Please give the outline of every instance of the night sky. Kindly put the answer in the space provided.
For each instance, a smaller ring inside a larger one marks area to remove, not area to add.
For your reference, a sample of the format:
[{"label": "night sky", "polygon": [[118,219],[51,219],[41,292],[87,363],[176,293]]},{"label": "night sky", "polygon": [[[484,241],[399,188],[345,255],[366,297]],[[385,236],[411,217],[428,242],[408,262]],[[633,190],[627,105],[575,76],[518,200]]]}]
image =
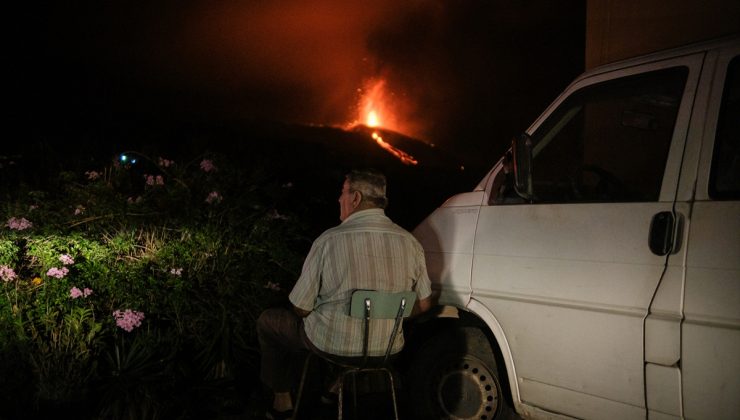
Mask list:
[{"label": "night sky", "polygon": [[43,140],[72,145],[82,142],[115,142],[151,129],[190,123],[225,124],[267,120],[301,124],[343,126],[357,120],[359,99],[373,82],[384,81],[386,103],[393,109],[394,130],[450,150],[473,163],[492,163],[513,136],[524,129],[584,67],[585,1],[414,1],[380,0],[191,1],[175,0],[139,2],[111,0],[35,3],[17,7],[5,17],[11,30],[7,80],[11,109],[8,114],[15,143]]}]

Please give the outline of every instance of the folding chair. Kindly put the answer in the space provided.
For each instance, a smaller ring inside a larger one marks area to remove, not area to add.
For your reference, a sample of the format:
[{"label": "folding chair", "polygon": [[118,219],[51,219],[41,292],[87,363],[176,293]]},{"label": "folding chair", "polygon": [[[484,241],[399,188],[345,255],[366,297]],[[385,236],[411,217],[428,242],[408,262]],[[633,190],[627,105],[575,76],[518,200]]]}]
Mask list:
[{"label": "folding chair", "polygon": [[[356,381],[357,375],[380,371],[388,381],[390,386],[395,418],[398,420],[398,411],[395,384],[390,366],[391,351],[399,331],[402,320],[410,315],[416,298],[416,293],[412,291],[398,292],[389,292],[369,290],[355,290],[351,296],[350,317],[363,319],[363,354],[357,363],[348,363],[345,357],[341,360],[322,356],[325,360],[341,369],[338,378],[339,393],[338,398],[338,419],[341,420],[343,415],[345,377],[352,375],[353,379],[353,397],[355,416],[357,408],[357,390]],[[371,321],[378,319],[395,319],[394,324],[385,353],[381,356],[369,356],[368,351],[368,342],[370,333]],[[306,359],[303,370],[297,394],[294,412],[294,419],[297,414],[300,405],[310,360],[317,354],[311,352]]]}]

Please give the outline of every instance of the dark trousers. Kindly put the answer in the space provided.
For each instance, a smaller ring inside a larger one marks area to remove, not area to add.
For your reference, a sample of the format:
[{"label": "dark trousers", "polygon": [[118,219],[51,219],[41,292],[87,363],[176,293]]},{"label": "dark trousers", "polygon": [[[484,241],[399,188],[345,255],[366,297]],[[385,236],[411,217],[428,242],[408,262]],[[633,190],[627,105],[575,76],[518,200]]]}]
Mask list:
[{"label": "dark trousers", "polygon": [[[301,363],[295,363],[301,354],[305,355],[309,352],[314,353],[325,359],[331,360],[335,363],[357,365],[366,359],[359,357],[346,357],[325,353],[314,346],[305,334],[303,319],[290,309],[281,307],[264,310],[257,321],[257,332],[261,353],[261,370],[260,374],[262,382],[274,392],[289,392],[294,384],[294,379],[300,375]],[[367,361],[371,365],[379,364],[383,357],[372,357]]]},{"label": "dark trousers", "polygon": [[275,392],[289,392],[295,376],[295,364],[290,362],[295,360],[298,353],[312,350],[314,347],[306,337],[303,326],[303,320],[291,310],[286,308],[271,308],[264,311],[257,320],[257,333],[261,351],[261,381]]}]

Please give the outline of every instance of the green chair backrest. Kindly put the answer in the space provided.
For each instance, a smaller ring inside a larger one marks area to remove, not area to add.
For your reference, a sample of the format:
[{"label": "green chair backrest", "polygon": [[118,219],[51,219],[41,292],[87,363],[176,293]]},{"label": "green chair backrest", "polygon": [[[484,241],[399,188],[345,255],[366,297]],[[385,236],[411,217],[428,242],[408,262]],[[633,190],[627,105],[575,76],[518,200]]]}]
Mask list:
[{"label": "green chair backrest", "polygon": [[383,361],[385,365],[389,359],[402,319],[409,316],[412,311],[416,297],[416,293],[412,291],[396,292],[390,292],[370,290],[355,290],[352,295],[350,306],[350,317],[363,319],[364,328],[363,341],[363,366],[367,363],[368,357],[368,345],[370,325],[370,319],[393,319],[395,320],[392,332],[389,338],[388,343]]},{"label": "green chair backrest", "polygon": [[350,316],[354,318],[365,318],[365,300],[370,299],[371,304],[370,319],[395,319],[398,314],[402,299],[406,300],[405,306],[402,318],[410,316],[412,310],[416,299],[416,293],[413,291],[393,292],[369,290],[355,290],[352,295],[350,307]]}]

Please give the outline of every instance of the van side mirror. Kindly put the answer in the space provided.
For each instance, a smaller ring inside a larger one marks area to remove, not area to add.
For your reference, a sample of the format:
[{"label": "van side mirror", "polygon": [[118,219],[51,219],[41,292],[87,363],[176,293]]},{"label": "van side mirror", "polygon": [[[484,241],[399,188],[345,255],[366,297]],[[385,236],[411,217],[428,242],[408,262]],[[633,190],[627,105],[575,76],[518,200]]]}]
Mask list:
[{"label": "van side mirror", "polygon": [[532,141],[530,136],[525,133],[512,140],[513,169],[514,175],[514,186],[517,194],[526,200],[533,201],[532,172]]}]

